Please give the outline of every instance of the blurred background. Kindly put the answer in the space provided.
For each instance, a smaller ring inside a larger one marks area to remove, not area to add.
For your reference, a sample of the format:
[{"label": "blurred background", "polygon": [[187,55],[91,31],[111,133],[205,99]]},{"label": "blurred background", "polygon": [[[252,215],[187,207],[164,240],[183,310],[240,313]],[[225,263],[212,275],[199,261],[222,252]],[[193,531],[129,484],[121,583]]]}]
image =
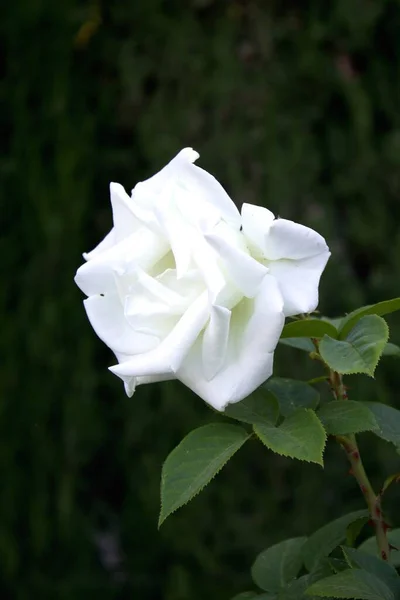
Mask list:
[{"label": "blurred background", "polygon": [[[0,242],[3,273],[0,295],[2,306],[0,386],[0,594],[2,599],[61,599],[222,600],[251,587],[249,568],[259,550],[286,537],[307,534],[328,520],[364,505],[340,449],[328,445],[325,469],[276,457],[255,441],[243,448],[204,492],[157,530],[160,470],[166,456],[190,429],[218,418],[200,399],[175,382],[140,388],[131,400],[125,396],[120,380],[106,370],[115,358],[93,333],[82,307],[82,295],[72,281],[83,252],[91,249],[111,227],[108,182],[118,181],[128,189],[157,171],[183,147],[192,146],[202,154],[199,164],[216,175],[236,201],[266,205],[278,215],[311,226],[325,235],[333,254],[322,280],[320,311],[333,317],[364,304],[400,295],[400,2],[396,0],[121,0],[117,2],[73,0],[18,0],[1,7],[1,136],[4,150],[0,162],[3,233]],[[365,377],[358,385],[349,378],[350,391],[363,399],[388,401],[400,408],[396,359],[388,357],[379,367],[376,382]],[[365,461],[376,486],[399,467],[399,457],[389,445],[366,434],[360,438]],[[301,352],[283,347],[276,354],[276,374],[306,379],[315,372]],[[387,496],[388,516],[399,526],[399,491],[394,487]],[[400,343],[400,317],[390,317],[392,342]]]}]

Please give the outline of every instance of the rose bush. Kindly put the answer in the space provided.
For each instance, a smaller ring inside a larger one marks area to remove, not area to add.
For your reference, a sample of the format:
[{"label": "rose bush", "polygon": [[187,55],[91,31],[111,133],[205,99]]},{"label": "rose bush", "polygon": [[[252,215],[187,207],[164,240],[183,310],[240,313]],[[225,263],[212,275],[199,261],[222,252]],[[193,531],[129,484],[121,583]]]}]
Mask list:
[{"label": "rose bush", "polygon": [[238,402],[248,395],[272,374],[274,352],[287,316],[310,312],[317,307],[319,279],[330,255],[325,239],[313,230],[285,219],[278,219],[266,208],[244,204],[240,213],[226,192],[213,176],[193,164],[199,155],[187,147],[156,175],[136,185],[130,198],[121,185],[113,182],[110,187],[114,226],[111,231],[96,248],[84,256],[87,262],[77,270],[75,282],[88,297],[84,302],[88,317],[96,333],[113,351],[119,364],[109,368],[124,381],[127,394],[132,396],[136,385],[176,378],[180,380],[216,409],[223,410],[228,403]]}]

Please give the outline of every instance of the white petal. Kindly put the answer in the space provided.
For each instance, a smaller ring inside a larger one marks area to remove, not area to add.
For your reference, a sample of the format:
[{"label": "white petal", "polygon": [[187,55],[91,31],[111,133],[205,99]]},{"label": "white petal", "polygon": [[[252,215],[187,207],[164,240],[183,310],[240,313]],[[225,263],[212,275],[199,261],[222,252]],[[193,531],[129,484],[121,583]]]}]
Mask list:
[{"label": "white petal", "polygon": [[175,260],[177,275],[178,278],[183,277],[189,268],[191,260],[191,228],[180,216],[177,210],[172,206],[162,204],[155,206],[155,214],[161,229],[165,232],[165,236],[169,241]]},{"label": "white petal", "polygon": [[185,183],[188,189],[195,191],[201,200],[210,204],[218,210],[224,220],[233,225],[239,227],[240,223],[240,215],[238,209],[222,186],[215,177],[201,168],[194,165],[187,165],[185,169]]},{"label": "white petal", "polygon": [[284,300],[284,310],[285,316],[290,316],[314,311],[318,304],[318,291],[319,281],[330,255],[329,250],[312,257],[299,260],[284,260],[272,261],[269,265],[270,274],[274,276],[277,281]]},{"label": "white petal", "polygon": [[117,243],[134,233],[141,225],[140,221],[135,216],[132,210],[133,206],[133,201],[126,192],[122,185],[114,182],[110,184],[110,193],[113,216],[115,238],[115,242]]},{"label": "white petal", "polygon": [[128,397],[132,397],[134,393],[137,386],[143,384],[156,383],[170,380],[175,379],[174,375],[170,373],[161,374],[154,376],[134,377],[128,378],[124,381],[124,385],[125,391]]},{"label": "white petal", "polygon": [[198,193],[199,189],[188,189],[178,181],[174,187],[173,192],[173,203],[186,223],[191,225],[201,232],[205,232],[215,227],[221,220],[221,214],[219,210],[204,198],[204,193]]},{"label": "white petal", "polygon": [[266,239],[268,235],[275,218],[274,214],[266,208],[246,203],[242,205],[241,213],[242,217],[242,229],[246,240],[251,250],[264,257]]},{"label": "white petal", "polygon": [[151,206],[157,197],[165,191],[165,187],[176,174],[188,164],[193,163],[200,155],[191,148],[185,148],[178,153],[167,165],[154,175],[142,182],[138,182],[132,191],[133,197],[142,207]]},{"label": "white petal", "polygon": [[210,245],[219,255],[224,262],[227,271],[237,287],[239,288],[246,297],[254,297],[258,290],[263,279],[268,272],[268,270],[265,266],[258,262],[248,254],[232,245],[223,238],[214,234],[208,234],[204,237]]},{"label": "white petal", "polygon": [[323,237],[315,231],[309,228],[285,219],[276,219],[270,228],[265,247],[265,255],[268,260],[293,259],[297,260],[317,255],[329,251],[328,247]]},{"label": "white petal", "polygon": [[208,319],[209,310],[207,293],[203,293],[191,306],[185,313],[171,332],[154,350],[134,357],[128,361],[110,368],[111,371],[119,376],[125,381],[131,377],[150,376],[169,373],[174,374],[201,331]]},{"label": "white petal", "polygon": [[[141,269],[137,269],[136,274],[136,282],[130,289],[132,296],[145,295],[151,300],[157,300],[161,303],[177,310],[179,310],[182,305],[185,305],[186,299],[166,285],[164,285],[159,277],[151,277]],[[168,269],[170,272],[172,269]]]},{"label": "white petal", "polygon": [[181,316],[187,307],[185,301],[176,293],[142,271],[138,269],[135,274],[136,281],[132,282],[129,286],[129,294],[124,297],[124,315],[129,324],[137,331],[150,334],[155,335],[161,339],[165,338],[175,326]]},{"label": "white petal", "polygon": [[245,300],[232,311],[231,326],[226,357],[223,366],[212,380],[208,381],[203,372],[201,364],[202,356],[202,350],[200,341],[196,342],[176,374],[180,380],[194,391],[209,404],[218,410],[223,410],[227,404],[237,402],[245,398],[267,379],[272,373],[273,355],[284,324],[284,316],[282,311],[283,303],[277,284],[274,278],[268,275],[264,279],[255,300]]},{"label": "white petal", "polygon": [[146,270],[151,267],[169,251],[168,242],[145,227],[141,227],[133,234],[108,250],[96,256],[79,268],[74,281],[87,296],[115,291],[116,287],[115,280],[116,274],[121,275],[138,267]]},{"label": "white petal", "polygon": [[156,336],[162,339],[167,336],[177,323],[180,317],[179,313],[173,313],[169,306],[153,298],[151,299],[143,295],[132,295],[125,297],[124,314],[127,321],[134,330]]},{"label": "white petal", "polygon": [[202,358],[204,377],[209,381],[216,375],[222,366],[225,360],[228,343],[231,311],[226,308],[219,306],[213,306],[211,310],[210,319],[204,333],[202,347]]},{"label": "white petal", "polygon": [[190,164],[195,162],[200,156],[198,152],[193,149],[189,147],[186,147],[178,153],[178,154],[172,162],[176,160],[181,160],[185,162]]},{"label": "white petal", "polygon": [[[108,264],[104,264],[101,260],[97,260],[103,255],[95,255],[95,256],[77,270],[74,280],[80,289],[88,296],[109,293],[113,293],[116,291],[115,272]],[[107,255],[109,251],[103,253]]]},{"label": "white petal", "polygon": [[222,272],[217,262],[218,258],[217,254],[210,246],[202,236],[194,236],[192,241],[193,247],[193,259],[203,278],[209,293],[211,304],[215,303],[218,296],[225,287],[226,285],[226,278]]},{"label": "white petal", "polygon": [[[226,221],[240,227],[240,215],[236,206],[219,182],[208,172],[192,164],[199,156],[197,152],[190,148],[185,148],[160,171],[149,179],[136,185],[132,193],[134,198],[143,206],[151,204],[156,196],[164,194],[166,186],[171,179],[176,185],[184,189],[186,194],[186,201],[189,205],[187,210],[190,211],[191,205],[198,204],[202,206],[194,207],[194,212],[202,216],[199,220],[199,225],[204,229],[211,221],[215,222],[215,208]],[[178,203],[180,207],[183,196],[180,192]],[[207,218],[207,204],[210,212]],[[177,186],[174,193],[178,193]]]},{"label": "white petal", "polygon": [[106,236],[92,251],[83,254],[85,260],[90,260],[108,250],[123,239],[129,236],[140,226],[140,222],[135,216],[132,210],[133,206],[133,202],[124,189],[123,186],[117,183],[110,183],[110,193],[114,226]]},{"label": "white petal", "polygon": [[149,351],[156,347],[159,342],[158,338],[140,333],[134,331],[129,325],[124,316],[122,304],[117,294],[107,294],[104,296],[92,296],[84,301],[84,305],[90,322],[98,337],[110,348],[115,352],[132,355]]},{"label": "white petal", "polygon": [[115,231],[113,227],[111,230],[97,246],[91,251],[83,254],[84,260],[88,261],[94,258],[104,252],[108,250],[115,245]]},{"label": "white petal", "polygon": [[[185,276],[178,279],[176,270],[174,269],[168,268],[156,277],[156,281],[161,285],[163,290],[166,288],[172,293],[176,294],[175,299],[180,298],[179,304],[184,303],[185,309],[189,307],[202,292],[205,291],[205,284],[201,274],[198,269],[192,269],[186,272]],[[173,304],[171,295],[170,300],[172,305]]]}]

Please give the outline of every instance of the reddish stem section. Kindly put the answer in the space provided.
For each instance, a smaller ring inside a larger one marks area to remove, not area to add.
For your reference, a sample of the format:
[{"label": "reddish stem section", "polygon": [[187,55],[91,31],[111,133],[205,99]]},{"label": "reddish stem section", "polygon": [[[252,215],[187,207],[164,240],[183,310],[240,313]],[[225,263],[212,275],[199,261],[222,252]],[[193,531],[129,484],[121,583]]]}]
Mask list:
[{"label": "reddish stem section", "polygon": [[[387,537],[387,531],[388,527],[383,519],[381,505],[381,496],[375,493],[364,468],[357,443],[355,435],[335,437],[344,449],[351,466],[350,473],[354,476],[357,481],[366,501],[370,515],[372,524],[375,530],[376,540],[382,560],[388,560],[390,555],[390,547]],[[330,372],[330,382],[334,396],[339,401],[343,401],[347,400],[347,392],[340,374],[335,372]]]}]

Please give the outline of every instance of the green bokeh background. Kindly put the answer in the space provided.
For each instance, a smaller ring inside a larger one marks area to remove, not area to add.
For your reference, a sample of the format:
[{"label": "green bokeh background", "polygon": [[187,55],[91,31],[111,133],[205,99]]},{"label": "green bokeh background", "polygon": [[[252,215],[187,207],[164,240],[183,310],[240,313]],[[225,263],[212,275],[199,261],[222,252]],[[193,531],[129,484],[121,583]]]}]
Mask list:
[{"label": "green bokeh background", "polygon": [[[82,306],[82,295],[72,281],[83,251],[91,249],[111,227],[108,182],[117,180],[130,190],[136,182],[151,175],[183,147],[192,146],[201,153],[201,165],[215,174],[236,201],[266,205],[278,215],[312,226],[325,236],[333,252],[321,285],[320,311],[333,316],[371,302],[400,295],[400,2],[396,0],[235,0],[121,0],[116,2],[65,0],[21,0],[3,5],[0,17],[2,69],[0,120],[4,150],[0,162],[3,235],[0,240],[3,274],[0,295],[2,306],[0,386],[0,597],[18,600],[59,599],[221,600],[251,586],[248,569],[258,551],[284,537],[307,534],[333,517],[363,506],[340,449],[328,446],[325,470],[274,456],[254,441],[247,445],[204,492],[157,531],[160,470],[166,455],[190,429],[218,418],[201,400],[175,382],[140,388],[131,400],[125,397],[120,381],[106,370],[114,358],[92,332]],[[349,379],[350,393],[365,400],[379,399],[400,406],[398,398],[398,363],[390,357],[378,370],[377,381]],[[366,462],[376,484],[399,467],[399,458],[389,446],[367,434],[361,440]],[[315,370],[300,353],[283,347],[277,351],[276,374],[307,379]],[[399,491],[393,488],[386,503],[389,516],[399,526]],[[391,316],[392,341],[400,343],[400,320]]]}]

